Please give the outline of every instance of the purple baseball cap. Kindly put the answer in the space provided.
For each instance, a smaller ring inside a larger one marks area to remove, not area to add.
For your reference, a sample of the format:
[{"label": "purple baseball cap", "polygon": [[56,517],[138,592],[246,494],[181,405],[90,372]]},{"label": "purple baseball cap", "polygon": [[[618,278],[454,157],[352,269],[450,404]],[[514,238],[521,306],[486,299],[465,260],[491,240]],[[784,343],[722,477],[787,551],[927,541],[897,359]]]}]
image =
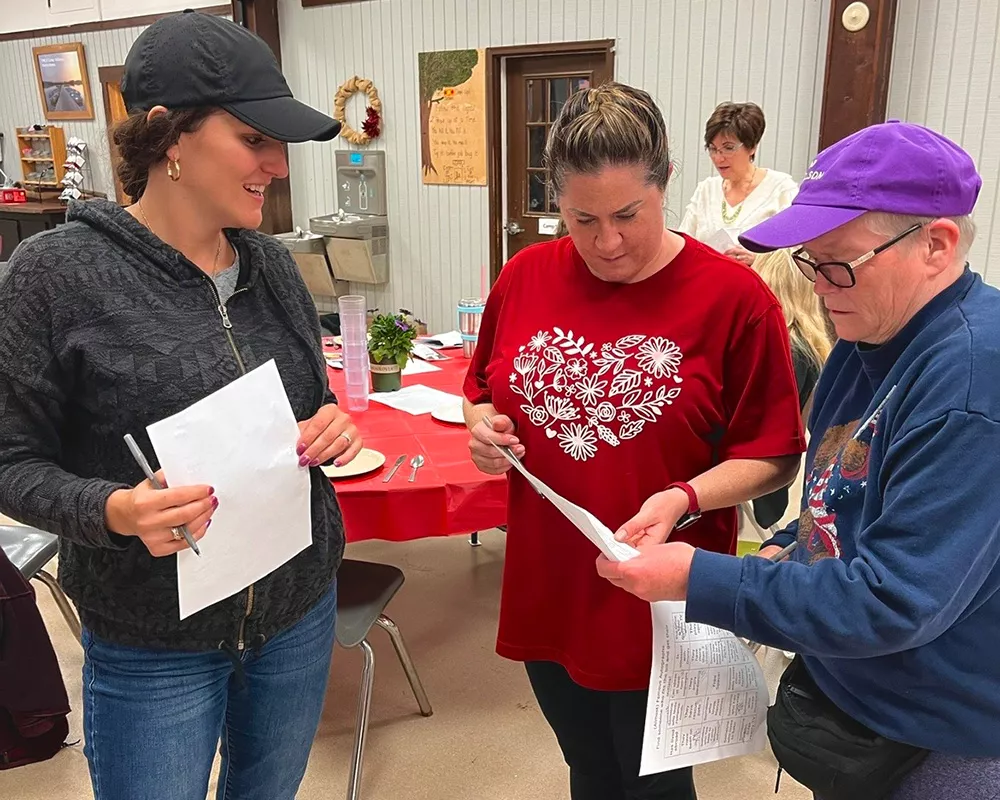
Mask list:
[{"label": "purple baseball cap", "polygon": [[742,245],[751,251],[762,252],[799,245],[823,235],[869,211],[928,217],[956,217],[971,214],[983,182],[971,157],[954,142],[924,126],[892,120],[865,128],[834,144],[819,154],[810,166],[791,205],[738,237]]}]

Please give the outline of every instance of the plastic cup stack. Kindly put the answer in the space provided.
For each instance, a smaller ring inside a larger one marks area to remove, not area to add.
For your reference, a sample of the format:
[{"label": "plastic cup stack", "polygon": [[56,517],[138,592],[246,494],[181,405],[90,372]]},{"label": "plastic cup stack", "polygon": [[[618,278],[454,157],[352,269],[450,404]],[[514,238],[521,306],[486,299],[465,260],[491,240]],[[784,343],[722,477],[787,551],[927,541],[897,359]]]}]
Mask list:
[{"label": "plastic cup stack", "polygon": [[347,406],[349,411],[365,411],[369,405],[369,358],[367,345],[366,300],[362,295],[344,295],[338,300],[342,341],[342,351],[347,393]]}]

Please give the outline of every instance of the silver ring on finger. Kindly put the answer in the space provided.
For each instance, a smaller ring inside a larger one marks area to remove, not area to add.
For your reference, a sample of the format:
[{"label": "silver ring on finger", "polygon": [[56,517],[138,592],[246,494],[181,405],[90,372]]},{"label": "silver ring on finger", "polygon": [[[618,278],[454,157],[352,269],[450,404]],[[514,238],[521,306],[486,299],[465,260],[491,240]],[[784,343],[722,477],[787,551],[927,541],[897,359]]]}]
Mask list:
[{"label": "silver ring on finger", "polygon": [[173,539],[180,542],[183,538],[181,531],[177,528],[171,528],[171,532]]},{"label": "silver ring on finger", "polygon": [[348,445],[352,444],[352,438],[346,431],[339,434],[339,437],[343,438],[347,441]]}]

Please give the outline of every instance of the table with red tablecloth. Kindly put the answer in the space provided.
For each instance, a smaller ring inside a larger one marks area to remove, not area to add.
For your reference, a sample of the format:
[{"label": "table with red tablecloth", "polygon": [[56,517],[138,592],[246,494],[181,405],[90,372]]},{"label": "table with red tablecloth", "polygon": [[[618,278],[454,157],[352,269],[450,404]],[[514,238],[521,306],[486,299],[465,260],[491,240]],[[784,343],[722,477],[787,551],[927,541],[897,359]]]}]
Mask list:
[{"label": "table with red tablecloth", "polygon": [[[334,484],[344,516],[348,541],[379,539],[402,541],[427,537],[470,533],[503,525],[506,520],[507,482],[505,477],[484,475],[472,463],[468,449],[469,435],[464,426],[439,422],[427,414],[415,416],[371,401],[366,411],[350,413],[364,439],[364,445],[386,456],[386,463],[375,472],[353,478],[335,480]],[[469,362],[459,349],[442,351],[449,359],[432,363],[441,371],[402,377],[403,386],[420,384],[459,396]],[[329,368],[330,385],[346,410],[345,378],[342,370]],[[408,482],[411,458],[419,454],[424,456],[425,464],[418,470],[415,482]],[[400,455],[406,455],[406,460],[389,483],[382,482]]]}]

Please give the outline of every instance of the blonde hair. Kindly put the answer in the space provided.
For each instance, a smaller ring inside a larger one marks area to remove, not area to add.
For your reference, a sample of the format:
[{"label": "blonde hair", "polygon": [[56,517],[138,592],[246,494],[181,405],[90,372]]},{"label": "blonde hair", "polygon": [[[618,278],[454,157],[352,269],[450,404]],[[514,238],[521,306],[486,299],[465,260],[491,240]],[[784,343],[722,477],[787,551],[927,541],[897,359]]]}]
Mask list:
[{"label": "blonde hair", "polygon": [[645,169],[648,183],[664,191],[670,174],[670,160],[666,127],[661,113],[650,95],[644,91],[618,82],[609,82],[597,88],[576,92],[564,104],[549,134],[544,162],[550,172],[552,185],[557,195],[561,193],[567,173],[594,173],[609,165],[624,166],[638,165]]},{"label": "blonde hair", "polygon": [[753,266],[778,299],[785,317],[791,343],[813,359],[817,366],[821,367],[832,350],[832,342],[821,304],[813,289],[813,285],[799,272],[788,250],[777,250],[769,253],[758,255]]}]

